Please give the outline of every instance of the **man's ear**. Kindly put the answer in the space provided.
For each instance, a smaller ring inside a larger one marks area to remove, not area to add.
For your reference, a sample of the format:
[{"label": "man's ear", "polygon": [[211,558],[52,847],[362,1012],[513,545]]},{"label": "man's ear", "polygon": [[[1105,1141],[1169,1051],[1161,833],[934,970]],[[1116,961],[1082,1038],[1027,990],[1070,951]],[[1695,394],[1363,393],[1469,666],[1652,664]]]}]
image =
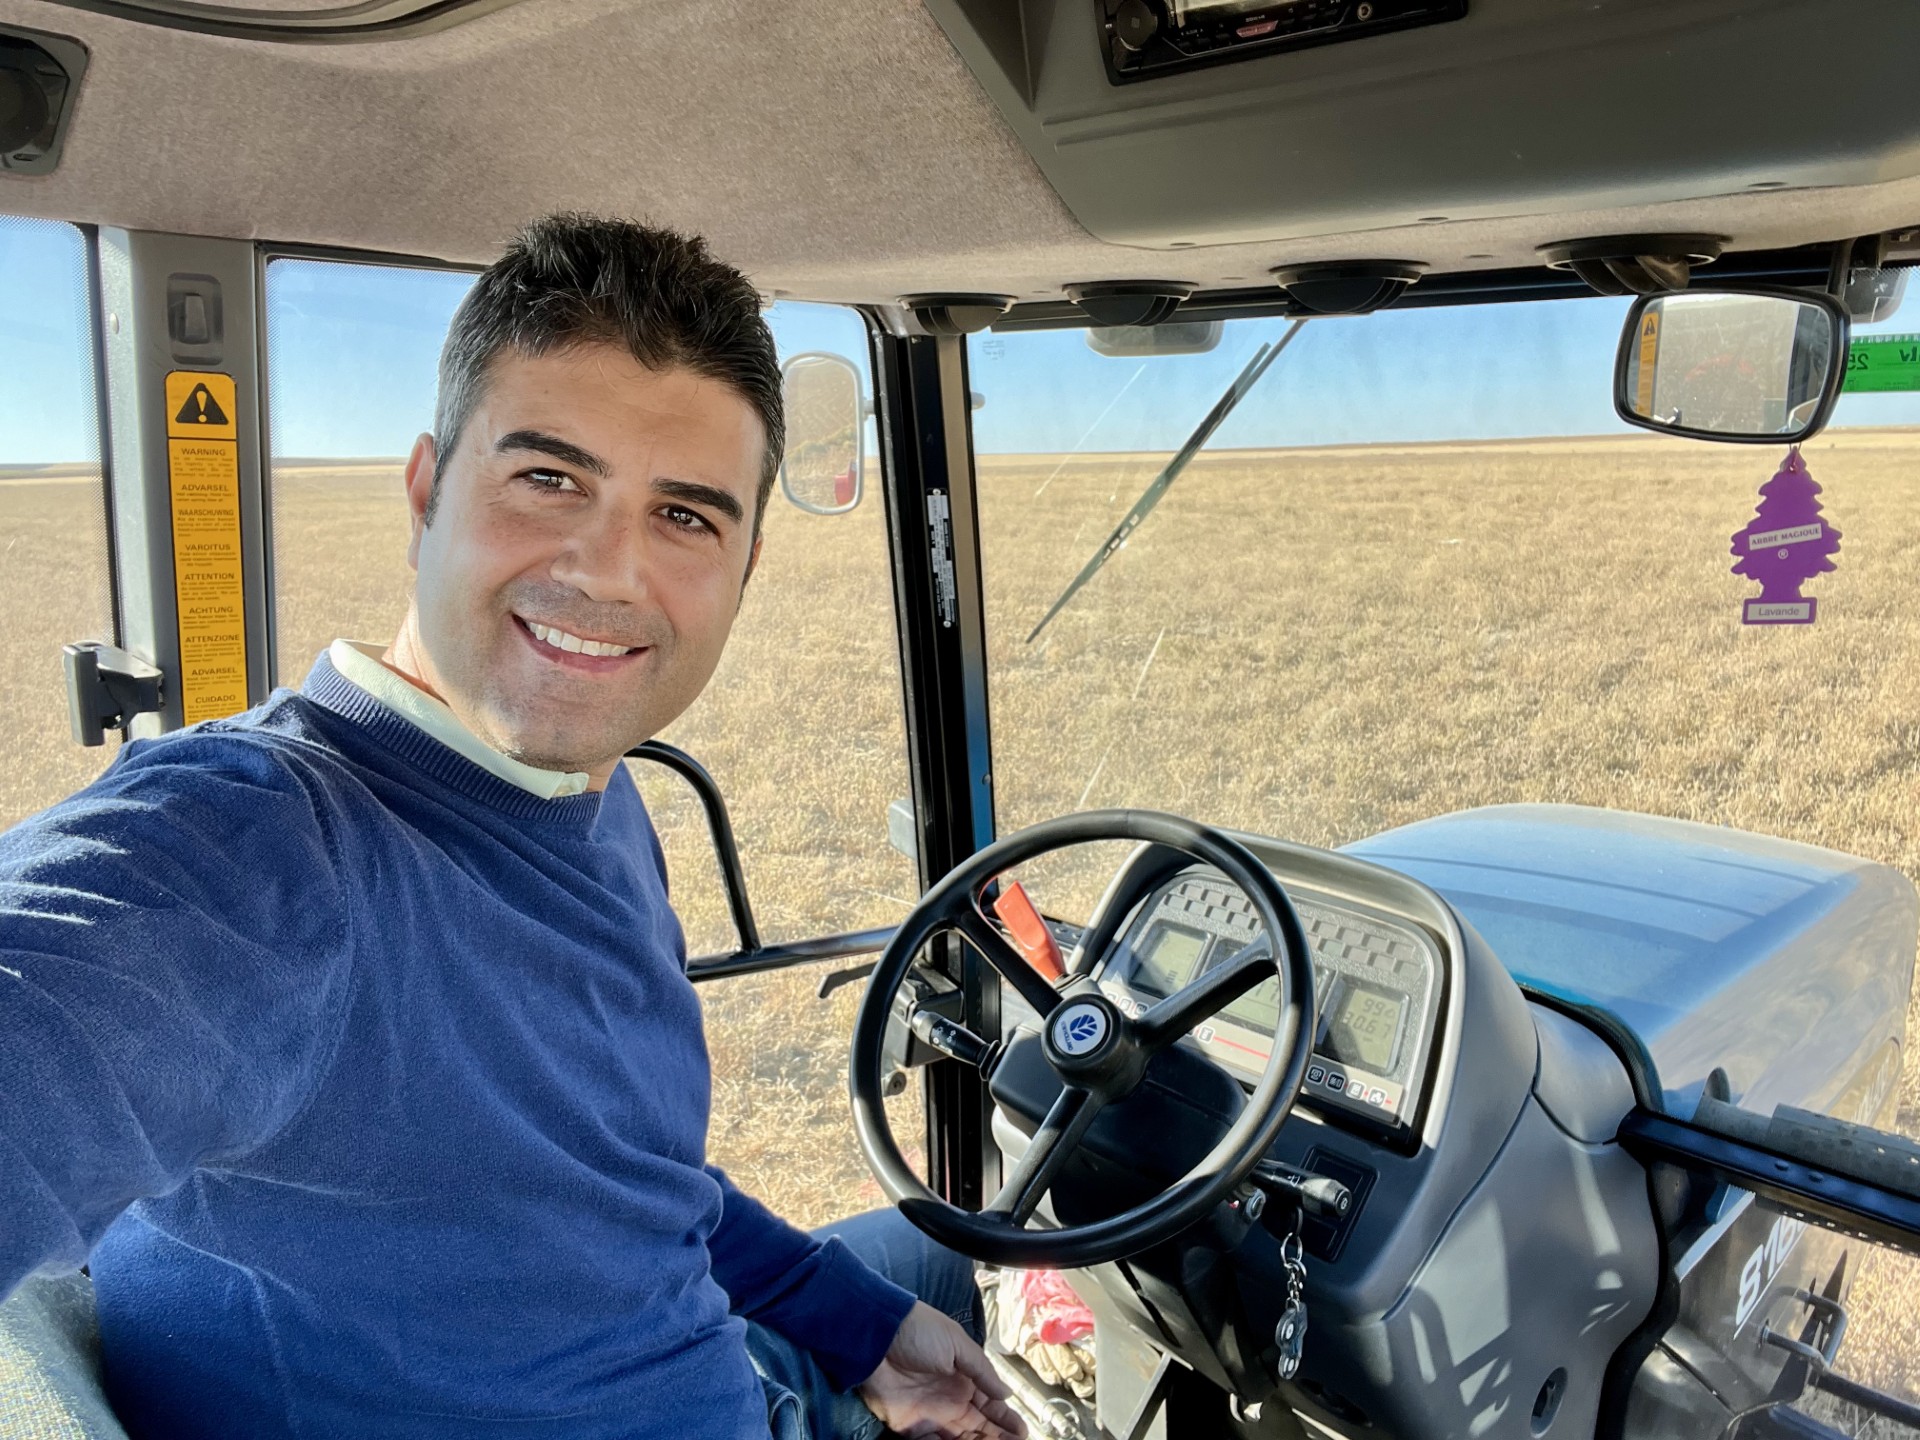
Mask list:
[{"label": "man's ear", "polygon": [[417,571],[421,538],[427,523],[427,514],[433,498],[433,484],[438,461],[433,436],[423,433],[415,440],[404,474],[404,486],[410,510],[411,530],[407,557],[409,566]]}]

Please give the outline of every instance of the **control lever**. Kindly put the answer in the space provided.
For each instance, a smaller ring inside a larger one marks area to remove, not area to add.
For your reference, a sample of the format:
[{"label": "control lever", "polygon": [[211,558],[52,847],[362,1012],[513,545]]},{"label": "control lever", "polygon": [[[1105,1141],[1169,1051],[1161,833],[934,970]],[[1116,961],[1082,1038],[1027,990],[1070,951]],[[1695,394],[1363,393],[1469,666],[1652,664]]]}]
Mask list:
[{"label": "control lever", "polygon": [[991,906],[1028,964],[1049,981],[1058,981],[1066,975],[1064,959],[1058,943],[1045,919],[1020,883],[1013,880],[1004,885]]},{"label": "control lever", "polygon": [[916,965],[893,997],[883,1054],[891,1071],[902,1072],[923,1066],[944,1057],[958,1059],[970,1065],[991,1064],[997,1047],[973,1034],[963,1023],[964,993],[934,971]]},{"label": "control lever", "polygon": [[931,1009],[915,1007],[909,1023],[913,1035],[930,1048],[986,1074],[990,1071],[990,1060],[998,1046],[977,1036],[956,1020]]},{"label": "control lever", "polygon": [[1343,1219],[1352,1205],[1352,1191],[1339,1181],[1270,1159],[1262,1159],[1254,1168],[1248,1178],[1274,1198],[1285,1198],[1302,1212],[1333,1222]]},{"label": "control lever", "polygon": [[823,977],[817,988],[816,997],[822,1000],[830,998],[837,990],[866,979],[877,967],[877,961],[871,961],[829,973]]}]

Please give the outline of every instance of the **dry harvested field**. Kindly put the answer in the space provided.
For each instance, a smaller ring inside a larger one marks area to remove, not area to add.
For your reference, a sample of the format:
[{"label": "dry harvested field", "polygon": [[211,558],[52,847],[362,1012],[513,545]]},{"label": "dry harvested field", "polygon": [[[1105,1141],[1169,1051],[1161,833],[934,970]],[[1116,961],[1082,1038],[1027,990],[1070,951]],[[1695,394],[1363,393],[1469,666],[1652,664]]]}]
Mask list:
[{"label": "dry harvested field", "polygon": [[[995,787],[1002,831],[1079,807],[1140,804],[1327,846],[1450,809],[1519,800],[1615,806],[1775,833],[1868,856],[1920,874],[1920,432],[1856,431],[1825,435],[1805,452],[1829,518],[1845,535],[1836,571],[1811,583],[1821,614],[1814,627],[1744,628],[1728,547],[1778,457],[1767,450],[1631,439],[1202,455],[1128,545],[1032,646],[1023,637],[1159,467],[1156,456],[986,457],[980,471],[995,730]],[[838,519],[801,515],[775,500],[762,561],[716,684],[668,736],[706,761],[730,796],[763,929],[775,939],[898,918],[915,892],[910,867],[885,845],[885,805],[907,791],[884,533],[877,501]],[[727,982],[705,991],[717,1086],[712,1152],[746,1183],[799,1220],[816,1221],[878,1199],[852,1147],[842,1085],[853,989],[822,1005],[813,971]],[[281,672],[293,681],[332,635],[385,638],[405,604],[404,517],[396,466],[285,469],[274,478]],[[0,823],[56,798],[98,767],[66,743],[56,650],[93,590],[60,538],[75,522],[85,488],[50,480],[0,481],[8,624],[0,629],[0,719],[16,737],[44,735],[0,781]],[[1863,1279],[1845,1361],[1857,1374],[1911,1390],[1920,1373],[1920,1286],[1910,1268],[1883,1263]],[[695,951],[730,944],[696,806],[670,779],[644,777]],[[1112,856],[1068,857],[1036,876],[1043,904],[1069,915],[1090,905]],[[1920,1135],[1920,1066],[1902,1089],[1901,1128]]]}]

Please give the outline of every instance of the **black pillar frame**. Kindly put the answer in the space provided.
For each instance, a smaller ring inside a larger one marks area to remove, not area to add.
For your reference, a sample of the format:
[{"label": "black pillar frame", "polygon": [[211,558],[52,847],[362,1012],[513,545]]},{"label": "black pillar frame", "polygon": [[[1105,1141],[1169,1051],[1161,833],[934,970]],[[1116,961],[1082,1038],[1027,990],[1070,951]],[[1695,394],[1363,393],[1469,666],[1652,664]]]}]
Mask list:
[{"label": "black pillar frame", "polygon": [[[995,838],[988,700],[987,658],[965,338],[893,335],[869,317],[880,436],[886,460],[883,489],[889,533],[920,879],[923,889]],[[954,1203],[977,1210],[998,1183],[999,1156],[990,1131],[991,1104],[978,1073],[951,1060],[925,1070],[930,1185]],[[963,987],[965,1022],[980,1035],[999,1034],[999,988],[990,968],[950,936],[929,959]]]}]

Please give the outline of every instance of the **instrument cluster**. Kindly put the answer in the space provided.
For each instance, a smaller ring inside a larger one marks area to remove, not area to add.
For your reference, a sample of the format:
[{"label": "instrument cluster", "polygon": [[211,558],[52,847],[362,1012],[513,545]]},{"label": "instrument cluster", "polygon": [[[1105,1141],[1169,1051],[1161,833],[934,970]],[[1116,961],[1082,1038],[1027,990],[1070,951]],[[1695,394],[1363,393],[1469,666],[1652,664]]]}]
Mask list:
[{"label": "instrument cluster", "polygon": [[[1302,1098],[1334,1112],[1358,1116],[1393,1130],[1409,1131],[1418,1110],[1439,1010],[1441,961],[1432,937],[1404,921],[1362,905],[1295,889],[1290,892],[1313,953],[1318,1016],[1313,1053]],[[1195,869],[1180,874],[1149,897],[1099,975],[1100,986],[1122,1008],[1135,1015],[1264,937],[1250,899],[1237,886],[1211,870]],[[1218,1063],[1251,1085],[1269,1058],[1280,1002],[1278,977],[1261,984],[1193,1032],[1193,1040]]]}]

